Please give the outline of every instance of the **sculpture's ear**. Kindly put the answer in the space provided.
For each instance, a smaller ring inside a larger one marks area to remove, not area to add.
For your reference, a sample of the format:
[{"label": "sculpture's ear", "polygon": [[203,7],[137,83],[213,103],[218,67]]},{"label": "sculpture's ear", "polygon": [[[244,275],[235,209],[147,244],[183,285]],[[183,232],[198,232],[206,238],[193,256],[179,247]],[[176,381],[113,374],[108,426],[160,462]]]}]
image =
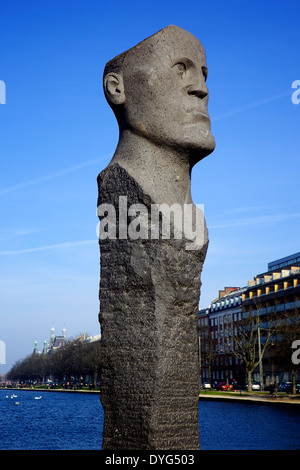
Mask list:
[{"label": "sculpture's ear", "polygon": [[123,78],[122,74],[120,73],[111,72],[104,76],[104,92],[107,99],[112,105],[119,105],[124,104],[125,100],[125,96]]}]

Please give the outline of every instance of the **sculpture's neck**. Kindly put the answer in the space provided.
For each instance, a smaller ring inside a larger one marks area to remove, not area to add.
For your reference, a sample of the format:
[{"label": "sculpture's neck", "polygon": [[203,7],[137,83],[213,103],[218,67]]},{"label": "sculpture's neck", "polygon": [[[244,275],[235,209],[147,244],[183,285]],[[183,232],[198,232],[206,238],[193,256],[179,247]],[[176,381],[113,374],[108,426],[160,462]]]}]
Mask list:
[{"label": "sculpture's neck", "polygon": [[118,163],[121,166],[137,181],[142,188],[153,200],[157,204],[166,204],[171,205],[175,203],[182,204],[192,203],[191,192],[191,166],[189,156],[175,151],[177,150],[156,145],[146,139],[135,134],[129,131],[125,131],[121,136],[115,153],[110,165]]}]

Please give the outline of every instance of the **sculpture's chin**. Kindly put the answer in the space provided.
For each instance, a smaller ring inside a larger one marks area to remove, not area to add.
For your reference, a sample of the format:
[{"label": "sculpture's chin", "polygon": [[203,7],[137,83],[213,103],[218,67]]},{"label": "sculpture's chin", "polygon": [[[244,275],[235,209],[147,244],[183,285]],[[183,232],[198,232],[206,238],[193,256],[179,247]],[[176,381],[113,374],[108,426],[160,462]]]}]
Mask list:
[{"label": "sculpture's chin", "polygon": [[210,132],[210,134],[205,141],[205,142],[198,143],[190,146],[189,148],[190,158],[192,166],[193,166],[198,162],[213,152],[215,148],[215,141],[213,136]]}]

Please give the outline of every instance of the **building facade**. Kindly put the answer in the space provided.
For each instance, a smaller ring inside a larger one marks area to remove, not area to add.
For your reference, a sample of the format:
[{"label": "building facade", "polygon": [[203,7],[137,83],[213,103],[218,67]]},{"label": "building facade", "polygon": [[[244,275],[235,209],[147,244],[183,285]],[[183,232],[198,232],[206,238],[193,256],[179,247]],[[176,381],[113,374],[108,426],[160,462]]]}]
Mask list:
[{"label": "building facade", "polygon": [[[198,320],[200,375],[200,383],[207,382],[213,384],[219,381],[234,382],[243,387],[247,382],[245,371],[245,365],[238,356],[234,339],[245,325],[245,319],[251,317],[255,319],[254,325],[258,326],[259,333],[255,353],[260,363],[253,371],[252,380],[267,386],[276,381],[290,380],[293,367],[288,357],[283,361],[279,361],[279,357],[276,353],[279,339],[278,331],[283,331],[282,326],[286,324],[292,325],[294,339],[300,339],[300,252],[296,254],[268,263],[268,269],[265,273],[259,274],[244,287],[227,287],[219,292],[219,296],[205,309],[199,311]],[[271,328],[275,330],[270,337],[265,354],[261,356],[264,344]]]},{"label": "building facade", "polygon": [[[285,339],[292,344],[293,340],[300,339],[300,252],[289,256],[269,263],[267,271],[254,277],[254,279],[248,282],[247,288],[243,295],[242,299],[243,311],[253,316],[259,316],[260,320],[261,340],[261,344],[263,347],[265,337],[264,332],[274,329],[275,331],[271,337],[269,343],[270,343],[262,360],[262,373],[255,372],[256,380],[262,381],[267,386],[274,382],[291,381],[291,371],[295,368],[289,360],[289,353],[287,353],[285,358],[281,358],[279,343]],[[292,350],[290,350],[290,358],[292,355]]]},{"label": "building facade", "polygon": [[220,381],[224,381],[232,383],[239,383],[243,380],[244,372],[239,359],[233,353],[233,348],[232,333],[237,329],[241,322],[242,318],[242,296],[246,288],[234,287],[225,287],[225,290],[219,292],[219,296],[211,303],[207,309],[203,309],[199,311],[198,320],[199,344],[200,383],[208,382],[212,385]]},{"label": "building facade", "polygon": [[66,330],[65,326],[63,327],[61,335],[56,335],[54,326],[52,325],[51,329],[49,342],[45,339],[43,344],[43,348],[42,351],[38,349],[38,344],[36,340],[34,343],[34,347],[33,354],[52,354],[58,349],[66,345],[67,341],[66,336]]},{"label": "building facade", "polygon": [[[65,346],[68,342],[68,339],[66,337],[66,327],[64,326],[62,330],[62,335],[56,335],[54,325],[52,325],[50,332],[50,338],[48,343],[45,338],[43,345],[43,349],[41,350],[38,349],[38,343],[36,340],[34,343],[34,347],[33,354],[52,354],[58,349]],[[101,340],[101,334],[95,335],[96,336],[87,335],[87,333],[84,333],[74,338],[84,343],[92,343],[97,342]]]}]

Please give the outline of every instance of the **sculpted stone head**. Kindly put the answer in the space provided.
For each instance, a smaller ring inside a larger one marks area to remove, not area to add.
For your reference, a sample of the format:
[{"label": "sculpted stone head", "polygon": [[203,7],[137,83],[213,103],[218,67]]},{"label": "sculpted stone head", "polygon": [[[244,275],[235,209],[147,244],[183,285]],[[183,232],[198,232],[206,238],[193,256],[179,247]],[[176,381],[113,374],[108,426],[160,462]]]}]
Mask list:
[{"label": "sculpted stone head", "polygon": [[206,85],[207,71],[205,53],[202,45],[196,37],[181,28],[171,25],[158,32],[127,51],[108,62],[105,68],[103,80],[105,96],[118,121],[121,139],[123,133],[131,132],[161,147],[167,147],[181,153],[197,154],[197,161],[214,151],[215,143],[210,130],[210,120],[207,109],[208,99],[208,90]]}]

